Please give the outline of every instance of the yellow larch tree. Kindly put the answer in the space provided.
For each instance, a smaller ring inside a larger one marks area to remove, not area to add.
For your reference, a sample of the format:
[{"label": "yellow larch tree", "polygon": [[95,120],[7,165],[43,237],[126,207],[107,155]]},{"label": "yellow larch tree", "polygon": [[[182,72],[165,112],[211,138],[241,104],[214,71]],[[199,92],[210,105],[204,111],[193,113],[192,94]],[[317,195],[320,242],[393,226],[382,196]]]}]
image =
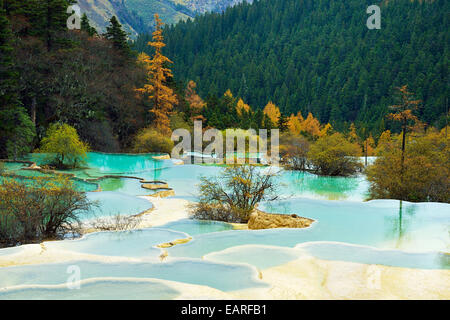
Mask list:
[{"label": "yellow larch tree", "polygon": [[302,123],[302,127],[301,131],[306,133],[312,137],[312,138],[316,138],[320,136],[320,122],[313,116],[311,112],[310,112],[307,117]]},{"label": "yellow larch tree", "polygon": [[243,111],[248,113],[251,109],[252,108],[241,99],[243,98],[240,98],[237,103],[236,108],[237,113],[240,117],[242,115]]},{"label": "yellow larch tree", "polygon": [[271,101],[269,101],[269,102],[265,107],[263,111],[265,115],[269,117],[269,118],[274,125],[277,125],[280,117],[281,115],[281,113],[278,107]]},{"label": "yellow larch tree", "polygon": [[195,90],[197,85],[194,81],[190,80],[185,91],[185,98],[188,103],[190,108],[193,115],[198,115],[206,104],[202,99],[196,92]]},{"label": "yellow larch tree", "polygon": [[224,93],[224,96],[229,98],[233,98],[233,95],[230,89],[226,89],[228,90]]},{"label": "yellow larch tree", "polygon": [[355,127],[354,123],[351,123],[350,128],[348,135],[348,138],[350,142],[354,143],[358,142],[359,138],[356,131],[356,127]]},{"label": "yellow larch tree", "polygon": [[389,130],[385,130],[380,136],[378,140],[377,146],[375,150],[375,155],[380,156],[385,148],[386,148],[386,146],[392,142],[391,131]]},{"label": "yellow larch tree", "polygon": [[162,30],[163,24],[158,14],[155,14],[156,28],[152,35],[153,41],[149,42],[148,45],[154,48],[155,52],[152,58],[145,54],[141,54],[139,57],[139,62],[145,66],[148,76],[148,83],[143,88],[137,89],[137,91],[148,96],[149,99],[154,103],[150,111],[154,117],[154,123],[157,130],[166,136],[171,134],[169,115],[171,114],[174,105],[178,104],[177,98],[172,89],[165,85],[168,78],[173,77],[171,70],[165,66],[173,62],[162,54],[162,49],[165,45]]},{"label": "yellow larch tree", "polygon": [[[292,134],[299,134],[301,130],[301,122],[298,116],[296,116],[293,114],[291,114],[291,115],[288,119],[287,125],[289,130]],[[300,117],[301,115],[299,111]]]},{"label": "yellow larch tree", "polygon": [[365,151],[365,155],[368,156],[373,156],[375,152],[374,153],[375,147],[375,141],[371,134],[369,136],[364,142],[363,146]]},{"label": "yellow larch tree", "polygon": [[321,128],[319,133],[319,137],[321,137],[325,136],[330,135],[333,130],[332,124],[328,123],[322,128]]}]

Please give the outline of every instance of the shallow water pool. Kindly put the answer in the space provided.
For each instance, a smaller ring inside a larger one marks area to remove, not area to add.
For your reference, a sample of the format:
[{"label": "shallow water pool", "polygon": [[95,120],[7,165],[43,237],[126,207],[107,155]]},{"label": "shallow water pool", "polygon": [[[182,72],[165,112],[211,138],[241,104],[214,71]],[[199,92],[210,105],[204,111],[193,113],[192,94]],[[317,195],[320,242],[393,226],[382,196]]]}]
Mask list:
[{"label": "shallow water pool", "polygon": [[80,270],[81,280],[96,278],[116,277],[123,278],[135,278],[139,279],[154,278],[208,286],[224,291],[230,291],[234,290],[268,286],[264,282],[258,279],[256,269],[250,266],[237,264],[223,264],[195,259],[179,259],[168,262],[122,262],[118,263],[81,260],[68,263],[60,263],[20,266],[0,268],[0,288],[4,288],[22,285],[50,285],[65,284],[69,276],[69,272],[74,266]]},{"label": "shallow water pool", "polygon": [[90,192],[86,194],[88,199],[96,203],[88,213],[82,212],[79,216],[81,220],[86,220],[98,218],[115,216],[119,214],[123,216],[126,215],[136,215],[152,208],[153,206],[150,201],[118,192]]},{"label": "shallow water pool", "polygon": [[108,300],[125,300],[129,299],[138,300],[165,300],[174,299],[181,293],[172,288],[159,282],[150,280],[134,280],[112,279],[106,280],[98,280],[85,282],[81,283],[79,289],[68,288],[66,284],[53,286],[31,286],[6,290],[0,290],[0,300],[94,300],[100,298]]},{"label": "shallow water pool", "polygon": [[55,249],[72,251],[82,253],[106,256],[117,256],[139,258],[157,258],[162,251],[154,246],[179,239],[188,238],[187,234],[171,230],[165,229],[150,228],[149,229],[113,232],[100,232],[87,235],[80,239],[59,241],[45,242],[44,245],[50,249]]},{"label": "shallow water pool", "polygon": [[302,229],[239,230],[197,235],[191,242],[168,249],[171,255],[178,256],[200,257],[212,252],[219,251],[235,246],[249,244],[259,244],[292,247],[300,243],[314,241],[332,241],[371,246],[376,248],[397,249],[417,251],[448,251],[450,240],[449,232],[450,226],[450,205],[441,203],[422,203],[418,204],[403,202],[401,209],[397,200],[381,200],[366,202],[344,201],[330,201],[299,198],[262,205],[261,208],[271,212],[286,213],[296,213],[316,220],[311,227]]}]

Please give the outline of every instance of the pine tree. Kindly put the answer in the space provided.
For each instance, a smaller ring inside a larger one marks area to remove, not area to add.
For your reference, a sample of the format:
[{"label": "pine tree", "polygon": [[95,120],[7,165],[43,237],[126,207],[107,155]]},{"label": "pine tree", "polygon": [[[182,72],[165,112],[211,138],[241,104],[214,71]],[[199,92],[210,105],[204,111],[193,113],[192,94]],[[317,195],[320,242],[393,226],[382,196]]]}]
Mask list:
[{"label": "pine tree", "polygon": [[278,127],[281,132],[284,132],[288,130],[288,125],[289,119],[286,115],[282,113],[279,118],[277,123]]},{"label": "pine tree", "polygon": [[10,157],[17,158],[30,150],[32,140],[34,136],[34,127],[26,111],[21,104],[19,99],[17,81],[18,75],[14,68],[14,64],[12,43],[12,31],[3,6],[3,0],[0,0],[0,157]]},{"label": "pine tree", "polygon": [[421,102],[420,100],[413,100],[413,93],[408,90],[408,86],[404,84],[404,86],[397,88],[397,94],[398,104],[388,107],[394,111],[387,116],[395,121],[399,121],[401,123],[402,133],[402,138],[401,171],[401,177],[403,180],[404,163],[406,144],[406,134],[410,123],[416,123],[420,120],[412,113],[417,109]]},{"label": "pine tree", "polygon": [[107,28],[107,32],[105,34],[105,38],[112,41],[114,47],[125,56],[131,56],[131,50],[127,40],[127,36],[126,32],[122,28],[122,26],[114,15],[110,20],[110,24]]},{"label": "pine tree", "polygon": [[142,88],[137,90],[142,93],[148,95],[148,98],[153,102],[153,106],[150,111],[154,118],[154,123],[158,131],[167,135],[171,134],[169,117],[174,105],[178,104],[178,101],[172,89],[166,85],[167,79],[173,77],[171,70],[165,66],[173,62],[162,54],[162,49],[165,45],[162,33],[162,28],[163,24],[158,14],[155,13],[156,29],[153,33],[153,41],[148,43],[149,46],[153,47],[155,51],[152,58],[145,54],[141,54],[139,59],[141,63],[146,66],[148,77],[148,83]]},{"label": "pine tree", "polygon": [[34,14],[36,11],[38,20],[36,26],[32,26],[44,37],[49,52],[54,47],[54,43],[58,41],[58,33],[67,30],[67,21],[70,15],[66,12],[68,7],[77,2],[74,0],[42,0],[37,2],[30,13]]},{"label": "pine tree", "polygon": [[87,13],[83,13],[81,20],[81,30],[87,33],[91,37],[98,34],[95,28],[90,25],[89,20],[86,14]]}]

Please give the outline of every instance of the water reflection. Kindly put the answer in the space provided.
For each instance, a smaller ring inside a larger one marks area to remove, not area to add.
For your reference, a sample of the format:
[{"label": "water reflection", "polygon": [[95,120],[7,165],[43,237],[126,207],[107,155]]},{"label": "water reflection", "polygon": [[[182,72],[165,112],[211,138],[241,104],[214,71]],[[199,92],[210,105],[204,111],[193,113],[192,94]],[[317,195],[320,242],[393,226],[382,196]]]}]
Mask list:
[{"label": "water reflection", "polygon": [[362,200],[365,196],[367,188],[367,183],[363,177],[331,177],[314,175],[308,172],[296,171],[284,171],[281,177],[282,182],[287,186],[283,188],[284,192],[293,194],[295,196],[301,195],[306,196],[315,196],[313,197],[329,200],[342,200],[357,196]]},{"label": "water reflection", "polygon": [[391,228],[388,229],[386,237],[392,239],[396,243],[395,247],[398,248],[402,247],[403,241],[407,239],[411,225],[412,220],[414,219],[414,215],[416,211],[416,207],[413,203],[405,207],[401,199],[398,203],[398,216],[390,216],[386,217],[387,223]]}]

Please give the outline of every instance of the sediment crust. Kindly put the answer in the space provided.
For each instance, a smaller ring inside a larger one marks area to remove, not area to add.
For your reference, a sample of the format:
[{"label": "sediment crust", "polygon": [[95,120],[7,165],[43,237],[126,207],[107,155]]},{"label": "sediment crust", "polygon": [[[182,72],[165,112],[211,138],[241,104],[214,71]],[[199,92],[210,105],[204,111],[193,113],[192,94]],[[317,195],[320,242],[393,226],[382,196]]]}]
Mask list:
[{"label": "sediment crust", "polygon": [[295,214],[290,215],[286,214],[278,214],[266,213],[262,211],[256,209],[250,216],[248,223],[248,229],[258,230],[259,229],[284,228],[305,228],[310,226],[314,221],[314,220],[307,218],[301,217]]}]

